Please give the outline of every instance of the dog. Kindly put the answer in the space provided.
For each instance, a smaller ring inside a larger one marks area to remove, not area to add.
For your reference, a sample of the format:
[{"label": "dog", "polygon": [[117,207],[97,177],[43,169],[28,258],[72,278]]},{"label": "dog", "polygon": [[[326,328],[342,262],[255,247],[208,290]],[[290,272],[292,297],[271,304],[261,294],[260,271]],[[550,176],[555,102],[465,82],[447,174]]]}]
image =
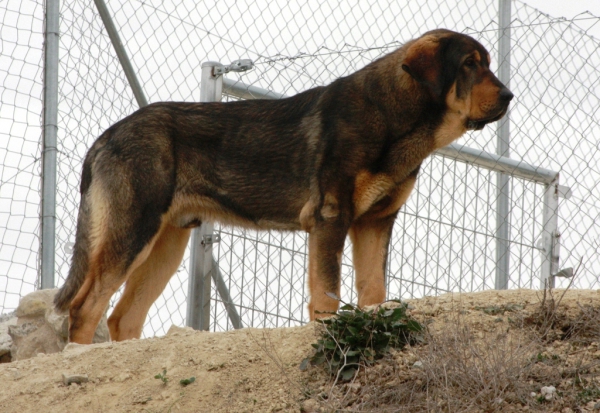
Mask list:
[{"label": "dog", "polygon": [[338,309],[338,301],[326,293],[339,295],[341,255],[347,234],[351,237],[359,307],[383,302],[386,295],[384,277],[388,246],[395,217],[413,189],[422,161],[436,149],[448,145],[469,130],[479,130],[489,123],[499,120],[507,111],[513,95],[490,71],[490,55],[478,41],[464,34],[442,29],[428,32],[348,76],[281,100],[258,100],[221,103],[188,103],[166,102],[148,105],[108,128],[90,148],[84,161],[80,189],[81,196],[72,264],[66,281],[55,298],[56,309],[69,312],[69,341],[89,344],[112,295],[126,282],[123,295],[108,320],[111,340],[139,339],[147,312],[180,264],[192,229],[206,220],[234,226],[267,230],[304,231],[308,233],[308,282],[311,296],[308,308],[311,320]]}]

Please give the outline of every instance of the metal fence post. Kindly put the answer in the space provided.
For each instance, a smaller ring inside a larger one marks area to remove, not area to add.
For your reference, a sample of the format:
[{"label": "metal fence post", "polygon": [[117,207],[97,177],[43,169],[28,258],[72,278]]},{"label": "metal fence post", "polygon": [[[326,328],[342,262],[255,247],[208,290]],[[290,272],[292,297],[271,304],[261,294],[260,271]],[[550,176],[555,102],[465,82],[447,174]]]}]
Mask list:
[{"label": "metal fence post", "polygon": [[140,108],[148,105],[148,103],[142,88],[138,80],[132,65],[124,47],[121,41],[120,37],[108,10],[107,6],[103,0],[94,0],[98,11],[120,62],[133,93]]},{"label": "metal fence post", "polygon": [[40,285],[42,289],[54,288],[55,257],[56,205],[57,144],[58,116],[58,70],[59,48],[59,0],[46,0],[45,23],[44,72],[44,94],[42,168],[41,230],[41,260]]},{"label": "metal fence post", "polygon": [[[213,249],[212,245],[214,238],[212,222],[203,222],[201,227],[193,230],[191,241],[190,274],[188,284],[188,300],[186,325],[198,330],[209,330],[210,324],[210,308],[211,280],[212,274],[216,269],[212,253]],[[222,76],[214,77],[213,72],[214,67],[221,64],[214,62],[206,62],[202,64],[200,102],[213,102],[221,100],[222,90]]]},{"label": "metal fence post", "polygon": [[[495,289],[508,289],[510,257],[509,244],[509,221],[510,213],[509,209],[510,191],[509,175],[498,173],[496,178],[497,184],[496,241],[496,268]],[[509,88],[510,76],[510,61],[511,33],[510,29],[511,17],[511,0],[499,0],[499,44],[498,48],[499,62],[498,75],[500,81]],[[504,157],[510,157],[510,132],[509,113],[500,120],[497,131],[497,154]]]},{"label": "metal fence post", "polygon": [[540,289],[548,287],[553,288],[555,280],[554,276],[559,270],[558,263],[559,265],[558,219],[559,181],[557,176],[556,180],[550,184],[546,184],[544,194],[542,238],[543,257],[540,278]]}]

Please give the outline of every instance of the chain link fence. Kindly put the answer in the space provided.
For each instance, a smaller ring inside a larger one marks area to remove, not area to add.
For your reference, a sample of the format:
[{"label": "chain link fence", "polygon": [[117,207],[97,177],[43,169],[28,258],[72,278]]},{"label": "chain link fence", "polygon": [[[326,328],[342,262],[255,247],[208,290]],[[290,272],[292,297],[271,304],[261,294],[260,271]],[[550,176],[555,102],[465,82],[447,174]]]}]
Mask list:
[{"label": "chain link fence", "polygon": [[40,184],[41,180],[40,145],[42,133],[41,123],[43,108],[42,98],[43,84],[43,23],[44,11],[41,2],[24,0],[0,2],[0,313],[16,307],[21,296],[36,290],[37,280],[39,241],[38,237],[40,210]]},{"label": "chain link fence", "polygon": [[[209,1],[205,2],[111,1],[106,4],[148,101],[199,101],[201,64],[209,60],[227,64],[241,58],[254,60],[255,69],[225,76],[229,79],[289,96],[353,72],[429,29],[444,27],[469,34],[485,44],[492,56],[492,70],[498,68],[498,2],[490,0],[474,2],[448,1],[368,2]],[[572,20],[554,19],[518,1],[512,2],[510,87],[516,96],[511,106],[511,158],[560,173],[560,183],[573,189],[571,198],[559,200],[560,267],[576,267],[582,263],[574,283],[578,288],[598,288],[600,236],[599,218],[600,148],[600,42],[579,26],[584,20],[587,28],[600,26],[600,18],[584,14]],[[452,291],[477,291],[493,288],[496,265],[496,172],[435,155],[425,162],[417,186],[398,218],[392,238],[388,279],[389,297],[418,297]],[[21,297],[38,286],[40,156],[43,58],[43,0],[8,0],[1,4],[0,99],[0,312],[12,311]],[[104,129],[139,108],[94,3],[62,0],[60,14],[59,96],[56,255],[56,283],[61,286],[68,271],[79,200],[79,176],[85,151]],[[306,321],[306,234],[244,231],[216,227],[221,239],[212,250],[244,326],[272,327],[292,325]],[[542,247],[544,186],[521,178],[511,178],[509,205],[509,288],[539,288]],[[183,263],[149,313],[143,335],[162,335],[171,324],[185,325],[189,256],[187,252]],[[461,145],[496,153],[496,126],[462,137]],[[211,331],[232,328],[219,294],[212,289]],[[343,300],[354,301],[349,245],[343,260]],[[565,286],[568,281],[559,279],[556,286]]]}]

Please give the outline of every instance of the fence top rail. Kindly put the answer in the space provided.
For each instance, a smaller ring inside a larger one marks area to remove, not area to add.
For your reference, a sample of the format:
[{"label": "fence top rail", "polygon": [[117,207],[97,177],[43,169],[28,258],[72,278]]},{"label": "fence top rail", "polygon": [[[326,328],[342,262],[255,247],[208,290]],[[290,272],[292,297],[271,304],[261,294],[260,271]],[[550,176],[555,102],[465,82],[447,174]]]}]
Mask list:
[{"label": "fence top rail", "polygon": [[[477,149],[454,143],[448,146],[437,150],[434,154],[470,164],[487,169],[492,171],[501,172],[511,176],[546,184],[550,184],[558,179],[559,173],[557,172],[529,164],[523,161],[493,154]],[[248,100],[253,99],[279,99],[286,98],[286,95],[226,78],[224,76],[223,81],[223,92],[224,94]]]}]

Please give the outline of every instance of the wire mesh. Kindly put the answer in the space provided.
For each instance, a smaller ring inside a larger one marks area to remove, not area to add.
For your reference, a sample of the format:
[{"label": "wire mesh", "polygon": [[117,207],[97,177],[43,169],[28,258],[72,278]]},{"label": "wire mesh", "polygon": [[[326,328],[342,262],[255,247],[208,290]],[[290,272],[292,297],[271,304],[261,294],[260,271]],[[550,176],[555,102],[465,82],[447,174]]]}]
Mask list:
[{"label": "wire mesh", "polygon": [[43,7],[41,1],[9,0],[0,4],[0,233],[0,310],[13,309],[18,305],[20,297],[35,290],[37,281],[39,238],[38,236],[40,195],[39,191],[41,166],[40,159],[43,77]]},{"label": "wire mesh", "polygon": [[[107,5],[149,101],[198,101],[201,62],[212,60],[227,64],[242,57],[254,60],[255,69],[227,77],[289,96],[348,74],[427,30],[443,27],[467,33],[481,41],[491,53],[493,70],[497,67],[498,8],[496,1],[460,2],[435,0],[399,2],[319,1],[229,1],[184,2],[107,0]],[[573,197],[560,200],[561,268],[583,264],[574,285],[596,289],[600,242],[598,185],[600,181],[600,112],[600,43],[589,32],[600,19],[586,14],[572,20],[554,19],[518,1],[513,3],[511,65],[511,90],[517,95],[511,106],[511,157],[561,173],[561,184],[573,187]],[[388,292],[393,297],[417,297],[451,291],[475,291],[494,288],[496,173],[436,156],[426,160],[417,187],[396,221],[389,259]],[[1,30],[0,77],[2,88],[0,112],[0,307],[3,312],[15,308],[18,298],[36,287],[37,273],[42,78],[43,2],[10,0],[0,5]],[[61,2],[61,38],[59,82],[59,146],[57,201],[57,285],[61,285],[68,271],[79,200],[78,187],[82,161],[88,147],[103,130],[138,108],[93,2],[65,0]],[[306,235],[217,228],[222,240],[215,247],[215,255],[244,325],[277,327],[306,321]],[[509,221],[510,288],[538,288],[540,278],[543,186],[512,178]],[[183,263],[149,313],[143,335],[162,335],[171,324],[184,325],[189,252]],[[495,153],[496,137],[494,126],[465,136],[459,143]],[[212,330],[231,329],[218,293],[213,291]],[[343,263],[343,300],[354,301],[351,260],[347,245]],[[587,30],[577,25],[584,18]]]}]

